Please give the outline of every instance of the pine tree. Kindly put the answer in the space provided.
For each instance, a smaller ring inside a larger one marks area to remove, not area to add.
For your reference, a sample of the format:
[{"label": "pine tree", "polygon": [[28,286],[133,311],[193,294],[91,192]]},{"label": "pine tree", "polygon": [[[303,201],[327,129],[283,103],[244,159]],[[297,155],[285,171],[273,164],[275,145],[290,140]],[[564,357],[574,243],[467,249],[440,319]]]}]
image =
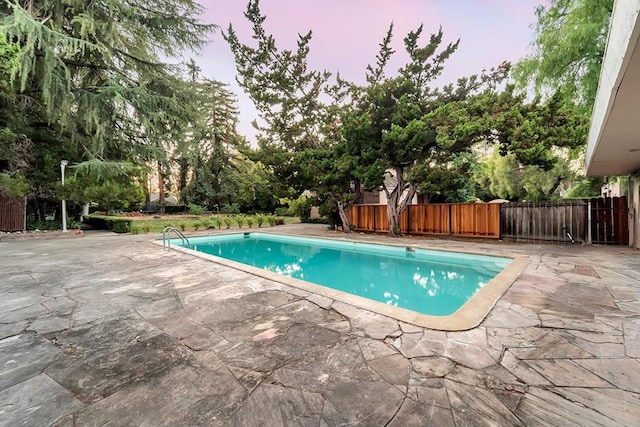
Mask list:
[{"label": "pine tree", "polygon": [[202,9],[193,0],[107,0],[87,2],[80,0],[2,0],[0,11],[3,17],[0,29],[10,42],[20,46],[18,58],[20,66],[13,71],[12,79],[17,85],[17,92],[43,105],[41,123],[34,125],[46,125],[81,149],[85,158],[144,160],[161,155],[161,142],[179,130],[189,112],[188,92],[184,91],[176,67],[162,62],[161,58],[176,57],[185,49],[198,51],[206,41],[207,34],[214,28],[197,21]]}]

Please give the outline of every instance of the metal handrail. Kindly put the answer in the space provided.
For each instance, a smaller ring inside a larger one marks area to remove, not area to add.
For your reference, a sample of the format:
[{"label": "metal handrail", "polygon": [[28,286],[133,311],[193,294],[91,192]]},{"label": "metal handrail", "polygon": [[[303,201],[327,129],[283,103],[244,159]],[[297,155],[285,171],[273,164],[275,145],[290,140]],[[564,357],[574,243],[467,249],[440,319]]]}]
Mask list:
[{"label": "metal handrail", "polygon": [[167,239],[167,237],[172,231],[176,233],[181,240],[182,244],[191,245],[188,239],[179,229],[175,227],[169,226],[164,229],[162,234],[163,242],[163,249],[165,249],[165,245],[167,250],[171,250],[171,238]]}]

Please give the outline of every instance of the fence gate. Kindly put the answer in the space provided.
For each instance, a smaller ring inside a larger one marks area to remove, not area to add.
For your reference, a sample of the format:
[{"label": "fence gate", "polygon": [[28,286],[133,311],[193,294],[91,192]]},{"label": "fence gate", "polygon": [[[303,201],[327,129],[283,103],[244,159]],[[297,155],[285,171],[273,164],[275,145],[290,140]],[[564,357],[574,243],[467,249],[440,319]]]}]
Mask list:
[{"label": "fence gate", "polygon": [[588,203],[584,199],[558,202],[536,202],[506,203],[501,205],[501,226],[502,238],[506,240],[529,241],[537,241],[551,243],[565,243],[570,242],[564,230],[565,226],[576,241],[582,242],[586,241]]},{"label": "fence gate", "polygon": [[0,231],[21,231],[26,229],[25,216],[25,210],[26,202],[24,197],[9,197],[0,195]]},{"label": "fence gate", "polygon": [[598,198],[590,200],[590,216],[591,238],[593,244],[624,245],[629,245],[629,213],[627,197],[615,197],[611,198]]}]

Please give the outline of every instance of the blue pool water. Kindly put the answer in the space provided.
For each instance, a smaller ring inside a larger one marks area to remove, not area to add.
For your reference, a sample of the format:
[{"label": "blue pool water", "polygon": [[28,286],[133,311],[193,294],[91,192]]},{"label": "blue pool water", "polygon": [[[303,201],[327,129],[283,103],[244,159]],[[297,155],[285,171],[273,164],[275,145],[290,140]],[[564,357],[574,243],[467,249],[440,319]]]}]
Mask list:
[{"label": "blue pool water", "polygon": [[[262,233],[247,233],[190,238],[190,244],[184,246],[194,250],[310,282],[425,314],[440,316],[452,314],[510,263],[513,259],[421,249],[411,250],[401,247],[278,235]],[[181,245],[179,239],[172,244]]]}]

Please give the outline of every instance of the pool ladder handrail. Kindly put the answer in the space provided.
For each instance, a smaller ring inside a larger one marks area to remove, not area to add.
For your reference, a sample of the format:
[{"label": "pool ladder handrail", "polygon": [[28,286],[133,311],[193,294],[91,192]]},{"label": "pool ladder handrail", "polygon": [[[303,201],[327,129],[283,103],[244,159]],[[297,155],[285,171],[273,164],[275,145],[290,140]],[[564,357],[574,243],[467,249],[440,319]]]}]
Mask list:
[{"label": "pool ladder handrail", "polygon": [[162,234],[163,244],[163,249],[171,250],[171,242],[170,244],[171,238],[167,239],[167,237],[171,232],[175,232],[181,240],[182,244],[190,245],[189,239],[182,233],[182,231],[175,227],[169,226],[164,229]]}]

